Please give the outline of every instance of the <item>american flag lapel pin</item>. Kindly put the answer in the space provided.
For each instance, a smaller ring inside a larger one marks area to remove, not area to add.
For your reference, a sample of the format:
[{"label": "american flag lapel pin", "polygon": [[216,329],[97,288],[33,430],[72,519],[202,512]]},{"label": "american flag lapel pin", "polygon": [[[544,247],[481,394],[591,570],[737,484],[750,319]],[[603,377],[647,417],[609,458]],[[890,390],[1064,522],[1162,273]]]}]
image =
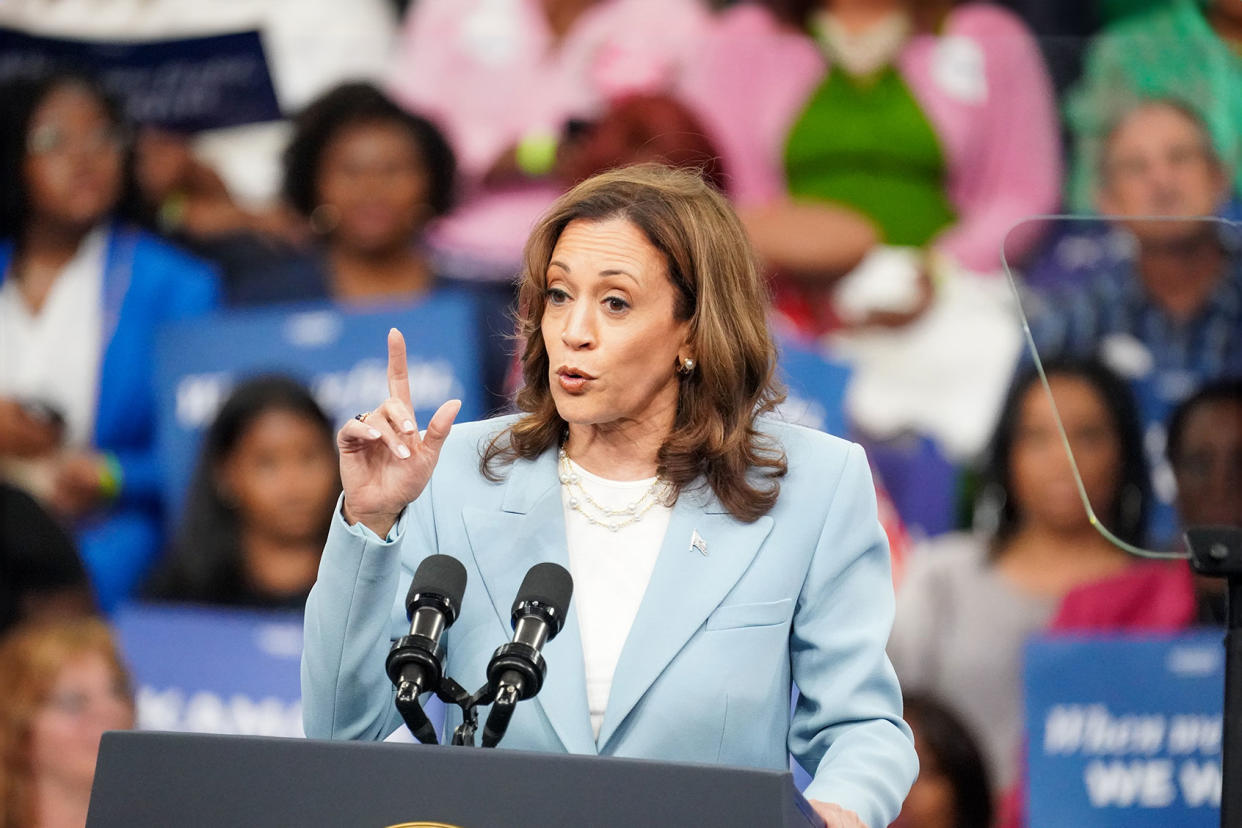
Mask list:
[{"label": "american flag lapel pin", "polygon": [[696,550],[703,556],[707,556],[708,554],[706,541],[702,538],[696,530],[693,530],[690,546],[691,549]]}]

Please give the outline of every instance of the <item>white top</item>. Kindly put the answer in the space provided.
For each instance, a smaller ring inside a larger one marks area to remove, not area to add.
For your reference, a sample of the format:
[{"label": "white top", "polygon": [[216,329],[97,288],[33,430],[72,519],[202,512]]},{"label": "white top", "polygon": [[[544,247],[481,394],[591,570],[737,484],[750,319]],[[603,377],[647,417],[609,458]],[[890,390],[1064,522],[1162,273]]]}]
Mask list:
[{"label": "white top", "polygon": [[102,226],[90,232],[54,282],[39,312],[32,312],[11,272],[0,287],[0,397],[48,404],[58,409],[65,419],[65,444],[82,448],[91,444],[95,418],[102,346],[102,287],[107,247],[107,232]]},{"label": "white top", "polygon": [[[590,522],[581,511],[571,508],[572,487],[562,484],[562,500],[565,512],[569,562],[574,584],[574,601],[580,629],[585,664],[587,696],[592,728],[597,739],[604,719],[615,668],[648,584],[671,517],[671,508],[657,502],[639,519],[615,531]],[[570,469],[579,476],[579,485],[597,503],[607,508],[618,509],[634,502],[655,483],[655,478],[635,481],[612,481],[591,474],[569,460]],[[614,524],[626,518],[605,517],[587,503],[583,508],[598,519]]]}]

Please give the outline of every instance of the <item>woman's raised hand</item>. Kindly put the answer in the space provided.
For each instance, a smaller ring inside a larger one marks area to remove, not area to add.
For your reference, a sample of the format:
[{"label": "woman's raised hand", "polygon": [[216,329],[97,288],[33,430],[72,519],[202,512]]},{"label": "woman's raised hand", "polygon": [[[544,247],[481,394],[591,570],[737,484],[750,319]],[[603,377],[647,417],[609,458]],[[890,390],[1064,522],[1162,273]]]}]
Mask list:
[{"label": "woman's raised hand", "polygon": [[382,538],[386,536],[406,505],[417,498],[426,486],[436,465],[441,448],[461,407],[461,400],[449,400],[436,411],[421,438],[411,402],[405,342],[401,333],[394,327],[388,334],[388,361],[387,374],[389,397],[361,420],[352,418],[337,432],[341,477],[344,493],[344,515],[350,523],[361,522]]}]

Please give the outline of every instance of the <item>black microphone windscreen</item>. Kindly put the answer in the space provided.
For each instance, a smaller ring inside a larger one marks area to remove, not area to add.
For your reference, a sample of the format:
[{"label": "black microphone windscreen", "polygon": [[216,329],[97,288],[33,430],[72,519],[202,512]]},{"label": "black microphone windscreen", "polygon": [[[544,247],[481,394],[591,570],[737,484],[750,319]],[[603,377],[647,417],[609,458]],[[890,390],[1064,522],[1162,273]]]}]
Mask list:
[{"label": "black microphone windscreen", "polygon": [[416,569],[406,600],[407,615],[411,615],[415,609],[413,605],[415,597],[420,594],[432,594],[444,597],[454,609],[460,607],[467,581],[467,572],[462,563],[450,555],[438,554],[424,559]]},{"label": "black microphone windscreen", "polygon": [[518,591],[513,607],[515,613],[521,604],[532,601],[537,601],[555,608],[557,614],[563,616],[567,609],[571,599],[573,590],[573,582],[570,573],[563,567],[554,563],[547,562],[534,565],[526,575]]}]

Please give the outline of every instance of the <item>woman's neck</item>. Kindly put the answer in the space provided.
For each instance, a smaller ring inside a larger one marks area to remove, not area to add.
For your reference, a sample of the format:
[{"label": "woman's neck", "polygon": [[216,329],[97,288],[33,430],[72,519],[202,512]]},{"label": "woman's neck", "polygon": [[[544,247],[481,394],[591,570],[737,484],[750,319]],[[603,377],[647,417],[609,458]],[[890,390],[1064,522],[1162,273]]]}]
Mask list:
[{"label": "woman's neck", "polygon": [[21,237],[10,271],[18,282],[24,298],[32,313],[39,313],[56,280],[76,254],[82,242],[92,228],[46,221],[35,219],[30,222]]},{"label": "woman's neck", "polygon": [[433,275],[430,266],[416,250],[407,246],[379,252],[364,252],[334,246],[329,248],[328,255],[333,293],[340,300],[364,300],[398,296],[414,296],[428,291],[432,287]]},{"label": "woman's neck", "polygon": [[293,595],[306,591],[315,580],[323,544],[322,538],[290,540],[277,538],[252,531],[244,534],[241,539],[243,577],[245,582],[260,592],[272,595]]},{"label": "woman's neck", "polygon": [[658,452],[671,429],[674,411],[669,411],[668,426],[663,428],[654,426],[650,420],[605,425],[569,425],[569,434],[564,447],[569,457],[588,472],[609,480],[640,480],[655,476],[658,468]]},{"label": "woman's neck", "polygon": [[35,780],[33,793],[35,810],[35,822],[33,828],[81,828],[85,825],[89,807],[90,789],[82,790],[74,786],[52,780]]},{"label": "woman's neck", "polygon": [[842,28],[853,33],[862,32],[896,12],[906,8],[906,4],[900,0],[826,0],[822,7],[831,14]]},{"label": "woman's neck", "polygon": [[1089,524],[1084,523],[1069,529],[1033,524],[1022,526],[1003,546],[997,568],[1000,573],[1024,591],[1049,597],[1061,597],[1077,586],[1115,574],[1128,566],[1130,562],[1126,553],[1109,542]]},{"label": "woman's neck", "polygon": [[1235,48],[1242,46],[1242,12],[1233,12],[1222,10],[1217,5],[1207,11],[1207,17],[1210,25],[1218,37],[1230,44]]}]

